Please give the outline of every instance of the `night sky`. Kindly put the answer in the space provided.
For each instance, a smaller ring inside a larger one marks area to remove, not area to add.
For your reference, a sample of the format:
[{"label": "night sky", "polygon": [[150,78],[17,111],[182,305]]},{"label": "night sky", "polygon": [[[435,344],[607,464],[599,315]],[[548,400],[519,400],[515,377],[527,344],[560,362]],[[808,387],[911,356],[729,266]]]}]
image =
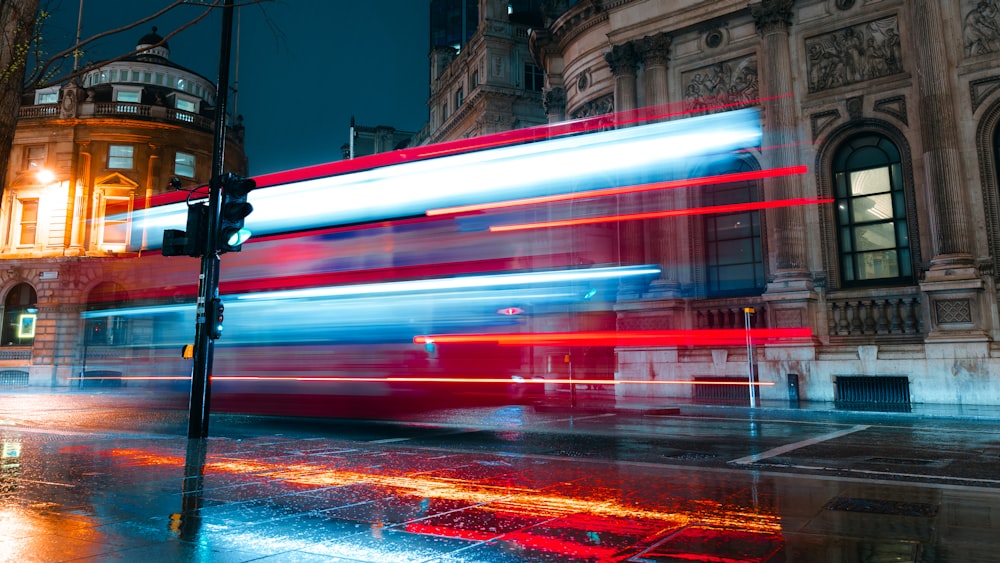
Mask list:
[{"label": "night sky", "polygon": [[[347,142],[351,116],[362,126],[384,125],[415,132],[426,122],[429,85],[429,0],[273,0],[243,8],[233,22],[239,22],[239,65],[235,43],[229,84],[238,86],[238,97],[229,106],[245,117],[246,149],[253,175],[317,164],[341,159],[340,146]],[[218,80],[221,15],[213,14],[169,40],[171,61],[199,73],[214,82]],[[165,0],[126,2],[119,0],[84,0],[82,34],[84,38],[144,18],[172,2]],[[202,6],[182,6],[161,18],[87,46],[83,60],[88,62],[106,59],[129,51],[155,25],[162,36],[203,12]],[[71,45],[76,31],[80,0],[44,0],[52,14],[43,27],[44,49],[53,54]]]}]

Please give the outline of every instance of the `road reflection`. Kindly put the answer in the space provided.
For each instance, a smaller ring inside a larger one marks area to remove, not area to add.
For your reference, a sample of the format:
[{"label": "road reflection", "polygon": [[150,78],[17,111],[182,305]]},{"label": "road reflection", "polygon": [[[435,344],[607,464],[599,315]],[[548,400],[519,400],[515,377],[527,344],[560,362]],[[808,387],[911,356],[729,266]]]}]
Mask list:
[{"label": "road reflection", "polygon": [[[693,496],[690,484],[650,483],[645,496],[642,482],[622,488],[622,476],[613,471],[598,486],[578,484],[581,468],[537,468],[528,460],[502,460],[493,456],[470,460],[458,468],[434,468],[434,462],[412,453],[392,452],[379,453],[340,451],[308,456],[307,460],[251,460],[228,457],[223,453],[210,454],[204,441],[191,440],[185,456],[166,449],[117,448],[104,453],[126,466],[183,467],[185,472],[181,512],[172,516],[171,526],[183,540],[207,541],[201,518],[206,493],[216,499],[220,491],[240,483],[265,484],[274,489],[268,494],[265,518],[287,513],[309,493],[337,499],[320,513],[332,524],[348,522],[363,523],[374,539],[383,539],[388,531],[492,545],[501,551],[573,556],[573,560],[627,561],[656,561],[663,557],[685,557],[715,553],[714,561],[766,561],[783,546],[781,522],[775,511],[743,496],[728,502]],[[256,526],[255,534],[279,528]]]}]

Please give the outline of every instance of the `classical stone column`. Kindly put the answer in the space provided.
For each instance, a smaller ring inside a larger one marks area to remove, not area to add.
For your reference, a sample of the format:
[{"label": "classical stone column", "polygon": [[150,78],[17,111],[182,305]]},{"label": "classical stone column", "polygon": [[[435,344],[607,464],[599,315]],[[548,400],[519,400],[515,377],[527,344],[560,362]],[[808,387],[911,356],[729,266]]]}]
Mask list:
[{"label": "classical stone column", "polygon": [[[688,256],[682,257],[684,245],[690,222],[685,216],[648,221],[646,234],[651,260],[657,262],[662,269],[661,277],[653,285],[652,291],[663,297],[679,297],[681,277],[679,263],[692,264]],[[653,113],[656,107],[665,105],[669,102],[668,95],[668,64],[672,39],[667,33],[660,33],[655,35],[643,37],[640,52],[643,64],[643,75],[645,90],[646,109]],[[682,190],[667,190],[648,194],[645,199],[651,209],[674,209],[684,207],[686,203]],[[649,178],[652,182],[658,178]]]},{"label": "classical stone column", "polygon": [[[797,153],[798,114],[795,101],[790,95],[793,91],[793,79],[790,55],[789,28],[793,12],[794,0],[766,0],[749,6],[762,40],[760,52],[760,89],[764,121],[762,162],[763,168],[775,168],[799,164]],[[768,292],[787,290],[809,290],[812,286],[806,262],[805,231],[805,210],[798,206],[768,210],[767,215],[769,245],[774,253],[774,281],[768,286]],[[802,184],[797,176],[774,177],[763,180],[764,192],[769,200],[787,199],[802,196]]]},{"label": "classical stone column", "polygon": [[[634,44],[630,42],[620,45],[615,45],[610,52],[605,54],[605,59],[609,65],[615,79],[614,108],[616,112],[632,111],[637,108],[637,69],[641,58]],[[628,264],[635,264],[647,261],[643,228],[642,223],[635,221],[629,221],[620,224],[619,239],[622,261]]]},{"label": "classical stone column", "polygon": [[651,36],[643,37],[641,53],[644,66],[645,94],[647,106],[656,106],[666,104],[668,100],[668,90],[667,71],[672,38],[664,32]]},{"label": "classical stone column", "polygon": [[546,89],[543,96],[543,106],[547,116],[549,123],[558,123],[566,120],[566,102],[567,100],[565,87],[554,87]]},{"label": "classical stone column", "polygon": [[637,109],[637,94],[636,77],[639,60],[639,54],[634,44],[630,42],[622,45],[614,45],[611,51],[605,54],[605,59],[608,63],[615,78],[614,104],[616,111],[627,111]]},{"label": "classical stone column", "polygon": [[974,265],[970,204],[963,178],[959,152],[960,145],[947,47],[948,39],[944,32],[942,3],[929,0],[913,0],[906,3],[916,40],[910,53],[914,64],[921,138],[924,186],[922,191],[930,195],[928,210],[932,217],[931,224],[934,256],[922,282],[921,310],[928,330],[926,352],[928,357],[956,358],[964,355],[983,357],[989,354],[986,345],[992,319],[984,292],[984,282]]},{"label": "classical stone column", "polygon": [[947,50],[948,42],[943,32],[941,3],[927,0],[915,0],[906,3],[914,26],[914,37],[921,39],[913,42],[911,54],[914,58],[915,75],[918,97],[924,176],[926,188],[933,197],[933,204],[928,211],[938,219],[931,222],[934,243],[932,269],[951,268],[959,264],[972,266],[970,226],[966,193],[963,185],[959,154],[959,144],[954,101],[951,85]]}]

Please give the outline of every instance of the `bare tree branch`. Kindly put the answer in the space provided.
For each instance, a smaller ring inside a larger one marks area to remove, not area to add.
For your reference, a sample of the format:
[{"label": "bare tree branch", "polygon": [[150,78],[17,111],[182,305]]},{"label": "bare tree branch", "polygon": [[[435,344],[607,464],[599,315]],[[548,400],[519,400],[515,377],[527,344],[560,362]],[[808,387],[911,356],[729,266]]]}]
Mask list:
[{"label": "bare tree branch", "polygon": [[[35,69],[25,82],[25,89],[45,87],[50,84],[42,84],[41,80],[53,64],[71,56],[83,47],[97,40],[129,30],[152,20],[184,4],[190,4],[185,0],[176,0],[170,4],[154,14],[130,23],[124,26],[99,33],[53,55],[39,67]],[[214,6],[218,5],[223,0],[215,0],[204,13],[164,38],[164,42],[181,30],[204,18]],[[60,78],[63,80],[84,74],[92,68],[88,67],[85,71],[77,72]],[[113,60],[119,60],[135,54],[135,51]]]},{"label": "bare tree branch", "polygon": [[[163,45],[180,32],[198,23],[215,10],[223,6],[223,0],[200,1],[182,0],[176,0],[155,13],[120,27],[104,31],[82,40],[74,45],[49,57],[41,66],[37,67],[25,81],[24,89],[36,89],[54,85],[85,74],[108,63],[126,59],[140,53],[135,50],[116,57],[91,64],[66,75],[60,75],[58,79],[45,80],[50,68],[54,65],[72,56],[85,46],[95,41],[127,31],[153,20],[183,5],[196,6],[204,8],[202,13],[166,35],[161,42],[155,43],[152,47]],[[239,7],[267,2],[272,0],[247,0],[233,4]]]}]

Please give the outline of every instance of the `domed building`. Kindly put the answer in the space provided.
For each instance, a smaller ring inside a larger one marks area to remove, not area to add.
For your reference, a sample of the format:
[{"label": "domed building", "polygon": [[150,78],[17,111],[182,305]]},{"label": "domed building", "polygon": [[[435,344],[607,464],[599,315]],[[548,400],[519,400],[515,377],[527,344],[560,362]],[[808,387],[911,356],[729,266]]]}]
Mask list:
[{"label": "domed building", "polygon": [[[677,190],[659,202],[667,209],[806,198],[831,199],[827,204],[627,222],[610,242],[638,263],[660,264],[664,274],[645,294],[622,296],[616,306],[619,330],[730,328],[806,328],[813,334],[807,341],[775,342],[748,352],[746,347],[617,349],[614,372],[619,379],[688,380],[689,386],[617,386],[617,392],[699,399],[721,387],[697,383],[733,383],[731,400],[746,401],[748,376],[758,378],[764,400],[808,399],[908,407],[912,403],[996,404],[1000,399],[1000,311],[997,290],[1000,243],[1000,80],[1000,15],[995,2],[800,0],[653,2],[642,0],[548,0],[541,3],[543,21],[524,34],[533,60],[545,77],[538,105],[550,122],[665,105],[696,115],[750,106],[762,109],[763,147],[708,175],[806,165],[807,173],[704,188]],[[432,65],[431,139],[459,139],[475,127],[450,128],[458,112],[462,123],[495,123],[487,108],[472,116],[470,103],[494,72],[520,62],[515,33],[505,50],[474,50],[506,26],[500,14],[507,2],[484,0],[478,4],[487,22],[448,65]]]},{"label": "domed building", "polygon": [[[184,188],[206,185],[211,175],[217,90],[210,80],[169,60],[169,45],[154,29],[139,40],[134,56],[101,64],[79,78],[51,87],[24,93],[0,210],[0,303],[3,307],[0,340],[0,387],[27,385],[66,385],[84,372],[87,348],[110,343],[118,334],[111,320],[100,321],[109,326],[85,325],[80,316],[90,302],[126,299],[127,295],[120,273],[142,241],[133,240],[132,219],[157,195],[171,190],[170,181],[176,176]],[[227,126],[226,171],[247,174],[241,122]]]}]

